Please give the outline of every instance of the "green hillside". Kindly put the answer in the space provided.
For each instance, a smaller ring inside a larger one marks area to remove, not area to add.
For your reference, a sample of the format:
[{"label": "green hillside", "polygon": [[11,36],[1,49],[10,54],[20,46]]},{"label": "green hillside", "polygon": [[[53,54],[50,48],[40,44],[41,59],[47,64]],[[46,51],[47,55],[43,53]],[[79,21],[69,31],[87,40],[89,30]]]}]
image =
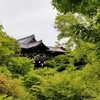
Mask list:
[{"label": "green hillside", "polygon": [[[59,31],[58,40],[59,41],[64,38],[69,38],[69,40],[64,43],[60,44],[63,45],[66,49],[66,54],[57,56],[51,60],[47,61],[46,63],[47,63],[45,67],[41,68],[34,68],[34,64],[33,63],[34,59],[30,59],[26,57],[21,57],[19,56],[20,52],[20,48],[17,42],[17,40],[11,37],[5,32],[3,31],[3,27],[4,26],[0,25],[0,100],[100,100],[100,4],[99,0],[77,0],[79,1],[73,0],[52,0],[52,5],[58,10],[58,14],[55,20],[55,27]],[[59,44],[59,42],[56,43]]]}]

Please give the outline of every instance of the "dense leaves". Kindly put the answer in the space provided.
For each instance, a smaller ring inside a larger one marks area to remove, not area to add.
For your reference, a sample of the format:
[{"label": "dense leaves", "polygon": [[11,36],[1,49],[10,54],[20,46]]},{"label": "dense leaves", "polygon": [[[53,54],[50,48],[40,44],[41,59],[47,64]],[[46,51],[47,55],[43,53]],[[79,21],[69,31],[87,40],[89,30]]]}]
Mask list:
[{"label": "dense leaves", "polygon": [[[79,94],[78,92],[74,95],[69,96],[71,97],[67,100],[75,100],[75,96],[76,96],[77,100],[99,100],[100,98],[100,97],[96,95],[99,95],[99,83],[100,85],[99,78],[99,69],[97,68],[100,68],[100,4],[99,0],[60,0],[52,0],[52,5],[61,13],[58,13],[58,14],[55,21],[55,28],[59,31],[58,40],[60,40],[63,38],[69,38],[68,42],[64,44],[66,45],[65,46],[70,48],[70,50],[73,50],[69,53],[72,55],[73,59],[70,59],[70,57],[66,56],[70,62],[71,63],[73,63],[74,60],[74,67],[78,65],[80,66],[81,64],[79,63],[83,63],[81,67],[81,70],[74,71],[72,72],[78,73],[76,77],[75,78],[75,82],[73,81],[71,81],[72,89],[68,89],[71,90],[75,92],[80,90]],[[76,81],[78,78],[79,77],[80,77],[81,87],[79,86],[79,89],[77,89],[74,91],[74,87],[77,82],[77,84],[76,88],[80,83]],[[82,87],[82,86],[84,86],[84,90]],[[72,83],[73,83],[75,84],[72,85]],[[71,67],[73,66],[72,64]],[[97,90],[95,89],[98,88]],[[71,93],[72,94],[73,94],[73,92]],[[74,80],[74,78],[72,79]],[[80,73],[82,74],[79,74]],[[82,93],[81,91],[82,90]]]},{"label": "dense leaves", "polygon": [[100,3],[99,0],[78,0],[77,2],[74,0],[60,0],[62,1],[56,0],[52,0],[52,5],[61,13],[57,15],[55,22],[56,26],[55,26],[58,30],[59,32],[60,30],[60,33],[58,37],[58,39],[60,39],[68,37],[76,39],[80,39],[87,42],[94,43],[96,47],[95,46],[97,54],[100,58],[100,53],[99,51],[100,47],[99,43],[100,44],[100,14],[100,5],[99,7]]},{"label": "dense leaves", "polygon": [[27,100],[28,100],[28,93],[22,85],[21,87],[21,81],[16,79],[13,79],[13,80],[6,77],[7,76],[1,75],[0,76],[0,96],[1,100],[24,100],[22,99]]},{"label": "dense leaves", "polygon": [[23,57],[14,57],[11,59],[10,60],[8,64],[8,68],[13,74],[14,75],[17,77],[18,75],[22,75],[23,76],[28,73],[28,71],[32,70],[33,68],[33,59],[31,60],[27,58]]},{"label": "dense leaves", "polygon": [[15,43],[18,47],[18,45],[14,38],[9,37],[6,33],[2,31],[2,26],[0,26],[0,67],[0,99],[3,100],[100,100],[100,46],[100,17],[99,4],[100,4],[99,0],[52,0],[52,5],[60,12],[57,16],[55,22],[55,26],[58,30],[60,32],[58,36],[58,41],[62,39],[63,38],[69,38],[69,40],[63,44],[66,48],[66,54],[64,55],[60,55],[56,57],[50,61],[47,62],[47,66],[43,68],[33,69],[34,65],[32,65],[32,61],[27,58],[15,57],[18,55],[14,55],[21,49],[15,48]]},{"label": "dense leaves", "polygon": [[69,65],[69,61],[67,55],[61,55],[57,56],[53,59],[49,61],[47,61],[47,66],[50,68],[56,68],[57,71],[60,72],[66,69],[66,67],[67,69]]},{"label": "dense leaves", "polygon": [[58,11],[63,13],[66,14],[68,12],[76,12],[74,13],[78,12],[90,17],[92,17],[96,14],[99,7],[100,7],[100,3],[99,0],[52,0],[52,4]]},{"label": "dense leaves", "polygon": [[14,57],[12,56],[16,56],[16,54],[19,54],[20,48],[19,50],[19,46],[17,42],[13,37],[12,39],[9,35],[5,34],[7,33],[2,30],[2,28],[3,30],[2,25],[0,25],[0,65],[5,64],[7,64],[9,60],[9,58]]}]

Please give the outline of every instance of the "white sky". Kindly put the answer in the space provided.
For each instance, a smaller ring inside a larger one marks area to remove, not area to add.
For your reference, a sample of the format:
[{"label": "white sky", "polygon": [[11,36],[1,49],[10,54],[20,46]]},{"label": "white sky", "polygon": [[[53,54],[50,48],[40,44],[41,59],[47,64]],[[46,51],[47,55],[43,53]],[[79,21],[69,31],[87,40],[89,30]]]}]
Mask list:
[{"label": "white sky", "polygon": [[42,39],[44,44],[48,45],[49,46],[54,46],[55,42],[57,39],[58,32],[54,28],[54,22],[56,15],[57,11],[53,9],[53,7],[50,2],[52,1],[50,0],[0,0],[0,22],[4,27],[4,32],[5,30],[7,34],[17,39],[34,34],[37,40],[41,40]]}]

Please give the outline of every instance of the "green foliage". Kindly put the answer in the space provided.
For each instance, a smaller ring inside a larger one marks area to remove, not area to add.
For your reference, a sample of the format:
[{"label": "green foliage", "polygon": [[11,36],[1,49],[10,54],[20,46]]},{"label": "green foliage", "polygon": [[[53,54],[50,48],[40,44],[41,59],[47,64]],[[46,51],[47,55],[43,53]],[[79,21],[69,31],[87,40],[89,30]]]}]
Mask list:
[{"label": "green foliage", "polygon": [[74,40],[83,40],[83,41],[95,44],[96,52],[99,58],[100,56],[100,50],[99,52],[100,46],[100,40],[99,42],[100,38],[100,7],[99,9],[100,4],[99,0],[78,0],[77,2],[74,0],[61,0],[63,1],[56,0],[52,0],[52,5],[56,8],[57,8],[60,13],[61,11],[61,13],[57,15],[55,22],[56,26],[55,26],[58,30],[59,32],[60,30],[60,33],[58,37],[58,39],[67,38],[65,37],[74,38]]},{"label": "green foliage", "polygon": [[[100,55],[99,54],[100,44],[99,39],[100,41],[100,27],[99,22],[100,24],[99,17],[99,0],[91,0],[93,1],[87,0],[78,0],[77,2],[74,0],[60,0],[62,1],[56,0],[52,0],[52,4],[57,8],[57,10],[66,14],[58,14],[58,15],[55,22],[56,23],[56,27],[60,33],[58,37],[58,41],[59,40],[63,38],[69,37],[69,41],[66,43],[64,44],[66,45],[70,48],[67,49],[70,50],[70,54],[65,57],[64,55],[64,60],[65,62],[67,58],[68,63],[70,66],[65,70],[59,73],[60,72],[55,73],[54,76],[45,77],[43,82],[42,83],[39,88],[41,89],[42,93],[46,100],[72,100],[99,100],[100,98],[100,90],[99,86],[100,82],[99,83],[100,77],[99,69],[100,65],[100,60],[97,56],[96,54]],[[68,65],[60,59],[63,59],[63,57],[59,58],[55,59],[55,58],[51,61],[48,62],[48,66],[49,66],[52,68],[58,67],[60,65],[62,68],[63,64]],[[84,63],[84,67],[80,70],[75,70],[74,64],[77,63],[79,64],[80,61]],[[72,47],[70,46],[73,46],[73,50],[71,52]],[[76,13],[77,11],[77,15]]]},{"label": "green foliage", "polygon": [[[33,77],[29,75],[24,81],[26,83],[27,81],[27,85],[29,82],[29,84],[33,82],[33,84],[29,85],[29,90],[32,96],[31,95],[32,100],[34,98],[37,100],[98,100],[100,91],[99,84],[99,77],[96,70],[94,73],[92,71],[95,69],[93,68],[94,64],[92,67],[93,69],[91,69],[91,65],[87,65],[87,66],[82,69],[84,70],[75,70],[74,67],[71,67],[64,71],[59,73],[60,72],[57,72],[53,75],[49,75],[48,77],[48,73],[46,76],[42,76],[39,74],[34,73],[34,75],[32,75],[36,78],[31,78],[29,77]],[[38,71],[38,70],[39,69],[35,70]],[[50,71],[49,68],[48,70]],[[97,65],[99,65],[98,63]],[[28,82],[27,80],[28,78]],[[99,70],[98,71],[99,73]]]},{"label": "green foliage", "polygon": [[59,72],[65,70],[69,65],[69,63],[67,55],[60,55],[58,56],[57,56],[51,60],[46,62],[48,67],[52,68],[56,68],[58,72],[59,70]]},{"label": "green foliage", "polygon": [[65,70],[69,67],[71,66],[75,66],[76,69],[83,69],[81,68],[85,67],[85,65],[89,63],[90,64],[91,64],[98,58],[94,55],[96,54],[94,50],[95,50],[95,45],[91,43],[89,43],[79,40],[77,40],[76,45],[74,49],[74,50],[71,51],[70,49],[70,52],[66,53],[65,55],[61,55],[57,56],[51,60],[49,61],[47,61],[47,66],[52,68],[56,68],[58,72]]},{"label": "green foliage", "polygon": [[[43,96],[40,88],[41,83],[44,81],[41,75],[43,74],[43,72],[41,70],[43,69],[40,70],[38,69],[34,71],[32,71],[30,72],[26,75],[23,77],[23,83],[27,90],[29,91],[30,94],[30,100],[46,100],[44,99],[45,97]],[[37,70],[39,70],[38,72],[41,71],[40,73],[37,73]],[[42,72],[42,74],[40,75],[41,72]],[[44,73],[45,73],[45,72]]]},{"label": "green foliage", "polygon": [[6,94],[2,94],[4,95],[0,95],[0,100],[13,100],[13,97],[12,96],[8,97],[7,96]]},{"label": "green foliage", "polygon": [[[0,53],[1,51],[0,58],[0,65],[3,64],[0,68],[0,99],[3,100],[100,100],[100,58],[96,54],[100,55],[100,17],[99,4],[100,6],[99,0],[52,0],[52,5],[54,5],[61,13],[57,15],[55,23],[57,28],[60,33],[58,37],[58,41],[62,39],[67,37],[69,38],[68,42],[65,42],[64,44],[68,53],[65,54],[67,55],[60,55],[56,57],[50,61],[47,62],[47,67],[41,68],[34,70],[33,71],[33,66],[32,62],[34,61],[27,59],[29,58],[14,57],[12,56],[17,56],[19,49],[14,47],[19,45],[17,43],[13,38],[10,38],[6,33],[2,31],[2,26],[0,26]],[[79,68],[80,70],[75,70]]]},{"label": "green foliage", "polygon": [[19,74],[20,75],[24,76],[26,74],[31,70],[33,69],[33,58],[32,60],[28,58],[22,57],[13,57],[10,61],[8,65],[8,68],[16,78]]},{"label": "green foliage", "polygon": [[7,66],[0,66],[0,75],[4,75],[8,77],[12,77],[12,73],[8,70]]},{"label": "green foliage", "polygon": [[1,75],[0,76],[0,98],[3,98],[0,100],[14,100],[12,99],[17,100],[28,100],[28,96],[29,94],[28,93],[22,85],[21,87],[21,81],[16,79],[13,79],[13,80],[6,77],[7,76]]},{"label": "green foliage", "polygon": [[16,40],[13,38],[12,38],[5,33],[7,32],[3,32],[2,30],[2,28],[3,30],[2,25],[0,25],[0,65],[5,64],[6,66],[8,62],[11,57],[17,55],[15,54],[19,54],[20,48],[19,50],[19,45],[18,45]]},{"label": "green foliage", "polygon": [[35,70],[31,70],[28,74],[23,77],[23,83],[24,85],[31,95],[30,96],[31,100],[35,99],[36,100],[46,100],[45,96],[42,91],[44,89],[41,88],[42,84],[46,81],[43,80],[47,79],[48,81],[48,77],[49,79],[52,75],[53,77],[56,72],[56,70],[51,68],[44,67],[44,68],[37,69]]},{"label": "green foliage", "polygon": [[47,67],[37,69],[39,70],[35,70],[31,73],[35,73],[36,75],[43,76],[51,76],[55,74],[57,72],[55,68],[50,68],[49,66]]},{"label": "green foliage", "polygon": [[92,17],[96,14],[98,9],[100,5],[100,4],[99,0],[60,0],[62,1],[58,0],[52,0],[52,4],[58,11],[63,13],[72,12],[76,12],[84,14],[87,16]]},{"label": "green foliage", "polygon": [[24,85],[28,88],[30,88],[34,85],[38,85],[42,82],[41,81],[38,75],[34,74],[30,73],[32,74],[26,75],[25,75],[23,79],[24,81]]},{"label": "green foliage", "polygon": [[42,91],[46,98],[46,100],[50,100],[48,99],[54,100],[52,99],[57,100],[75,100],[73,99],[78,100],[78,96],[76,99],[76,97],[72,99],[69,97],[74,97],[74,95],[77,95],[82,94],[77,92],[81,90],[74,90],[77,88],[72,86],[73,84],[71,82],[74,78],[75,77],[77,76],[71,77],[67,72],[66,75],[63,71],[63,73],[58,73],[51,77],[47,79],[46,77],[45,80],[43,81],[45,81],[42,85]]}]

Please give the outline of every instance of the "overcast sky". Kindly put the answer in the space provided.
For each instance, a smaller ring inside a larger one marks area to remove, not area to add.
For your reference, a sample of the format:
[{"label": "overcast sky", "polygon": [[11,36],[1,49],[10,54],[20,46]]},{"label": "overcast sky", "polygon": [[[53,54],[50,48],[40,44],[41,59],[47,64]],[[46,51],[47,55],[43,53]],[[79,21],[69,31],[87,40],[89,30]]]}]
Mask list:
[{"label": "overcast sky", "polygon": [[14,37],[14,38],[19,39],[23,37],[28,36],[32,34],[34,34],[37,40],[41,40],[42,39],[44,44],[48,45],[49,46],[54,46],[56,39],[57,41],[57,36],[58,32],[54,28],[54,22],[57,12],[57,11],[53,9],[53,7],[50,2],[52,1],[50,0],[0,0],[0,22],[4,27],[4,32],[5,30],[7,34]]}]

